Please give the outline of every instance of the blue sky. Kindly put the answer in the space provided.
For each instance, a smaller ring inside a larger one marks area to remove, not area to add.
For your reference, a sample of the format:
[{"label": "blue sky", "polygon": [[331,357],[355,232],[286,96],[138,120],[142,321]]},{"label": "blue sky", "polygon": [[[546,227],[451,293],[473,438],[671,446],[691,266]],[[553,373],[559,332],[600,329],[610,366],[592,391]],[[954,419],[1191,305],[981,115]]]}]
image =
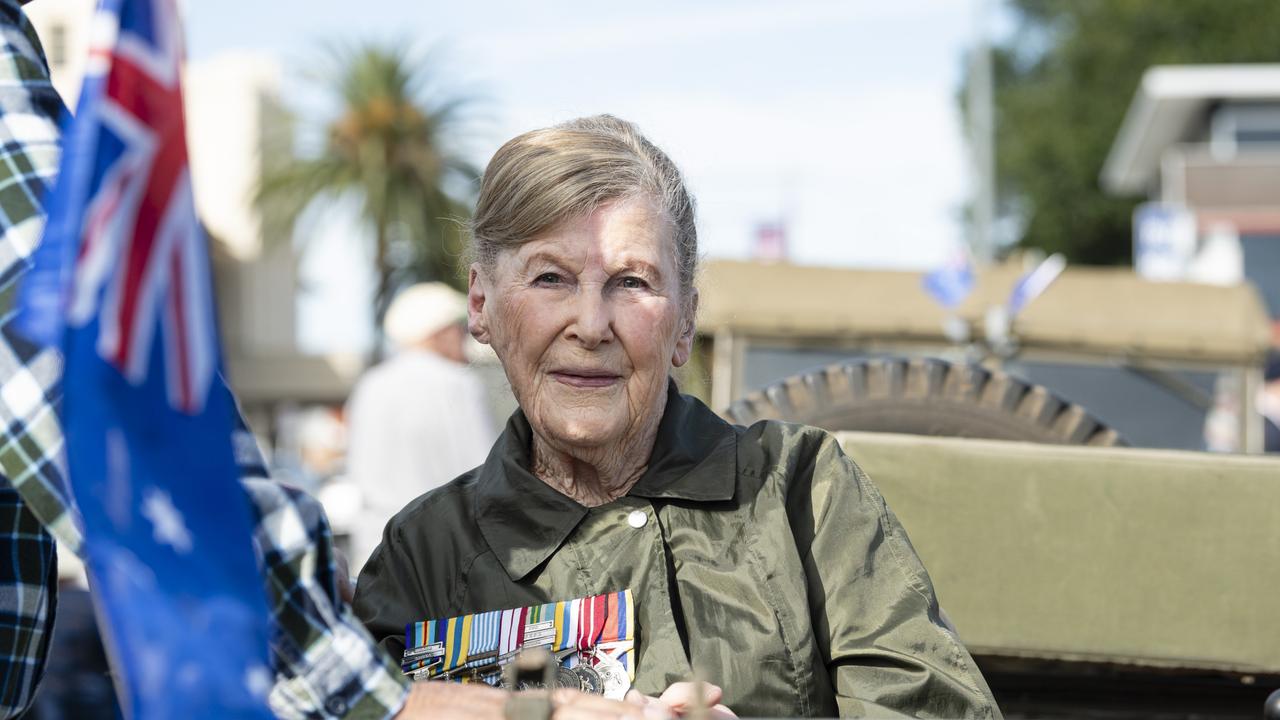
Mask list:
[{"label": "blue sky", "polygon": [[[629,4],[568,1],[435,3],[383,0],[338,3],[331,0],[220,0],[188,4],[189,51],[194,60],[230,49],[264,50],[295,69],[314,57],[320,42],[341,39],[396,39],[433,49],[443,83],[487,98],[467,151],[481,167],[500,143],[519,132],[585,114],[609,112],[635,121],[682,166],[698,200],[702,248],[709,257],[747,257],[757,224],[784,219],[793,260],[804,263],[869,267],[925,268],[941,262],[960,239],[959,213],[968,189],[965,153],[955,101],[964,50],[974,38],[974,3],[960,0],[737,2],[650,2]],[[290,101],[310,109],[316,100],[290,82]]]}]

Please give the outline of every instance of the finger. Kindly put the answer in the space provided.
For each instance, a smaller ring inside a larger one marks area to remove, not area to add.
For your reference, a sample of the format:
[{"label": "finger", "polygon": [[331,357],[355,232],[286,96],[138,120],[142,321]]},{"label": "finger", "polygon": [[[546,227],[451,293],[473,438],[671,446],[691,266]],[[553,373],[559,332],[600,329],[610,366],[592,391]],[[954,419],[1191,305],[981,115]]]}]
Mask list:
[{"label": "finger", "polygon": [[655,697],[647,695],[640,691],[632,689],[628,691],[624,699],[628,702],[642,706],[657,706],[665,708],[666,706],[662,701]]},{"label": "finger", "polygon": [[716,704],[711,709],[712,720],[735,720],[739,717],[729,708],[722,704]]},{"label": "finger", "polygon": [[620,717],[643,718],[645,706],[629,702],[618,701],[569,689],[559,689],[553,692],[553,702],[557,708],[561,707],[579,709],[604,715],[611,715]]},{"label": "finger", "polygon": [[555,707],[552,716],[553,720],[597,720],[601,719],[620,720],[649,720],[670,719],[669,715],[661,713],[658,718],[651,718],[649,708],[641,708],[620,702],[614,706],[603,708],[598,707],[588,708],[577,704]]},{"label": "finger", "polygon": [[723,695],[722,689],[709,683],[677,682],[668,687],[659,698],[660,702],[680,712],[686,711],[694,705],[698,686],[702,686],[702,704],[709,706],[718,703]]},{"label": "finger", "polygon": [[618,701],[569,689],[559,689],[553,692],[553,701],[555,708],[554,717],[558,720],[580,717],[596,717],[627,718],[633,720],[648,720],[652,718],[669,717],[664,708],[628,702]]},{"label": "finger", "polygon": [[678,713],[674,710],[657,698],[648,696],[637,690],[631,688],[625,696],[624,701],[646,709],[646,717],[657,720],[664,718],[672,718]]}]

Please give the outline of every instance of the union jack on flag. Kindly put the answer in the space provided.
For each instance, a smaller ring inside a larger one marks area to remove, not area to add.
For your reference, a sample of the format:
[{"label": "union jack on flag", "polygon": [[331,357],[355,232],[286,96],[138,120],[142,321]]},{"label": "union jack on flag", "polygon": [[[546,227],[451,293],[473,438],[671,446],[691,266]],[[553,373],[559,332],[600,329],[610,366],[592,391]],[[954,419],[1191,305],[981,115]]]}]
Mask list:
[{"label": "union jack on flag", "polygon": [[187,154],[180,76],[182,48],[179,26],[171,2],[125,2],[119,16],[105,10],[96,17],[88,73],[102,78],[105,85],[98,111],[100,139],[92,183],[96,192],[86,200],[84,222],[68,310],[68,324],[79,327],[98,317],[97,350],[135,385],[143,382],[157,328],[163,345],[168,396],[174,407],[189,413],[200,411],[212,383],[216,361],[216,327],[212,304],[207,249],[195,212]]},{"label": "union jack on flag", "polygon": [[71,490],[84,528],[84,546],[113,671],[122,679],[123,702],[130,718],[269,718],[265,700],[274,680],[268,664],[269,625],[264,586],[251,543],[252,525],[233,450],[234,401],[222,378],[208,252],[193,202],[180,83],[182,40],[174,0],[101,0],[92,25],[92,50],[76,116],[65,126],[63,158],[49,207],[49,221],[20,298],[20,328],[36,342],[59,343],[65,356],[60,414]]}]

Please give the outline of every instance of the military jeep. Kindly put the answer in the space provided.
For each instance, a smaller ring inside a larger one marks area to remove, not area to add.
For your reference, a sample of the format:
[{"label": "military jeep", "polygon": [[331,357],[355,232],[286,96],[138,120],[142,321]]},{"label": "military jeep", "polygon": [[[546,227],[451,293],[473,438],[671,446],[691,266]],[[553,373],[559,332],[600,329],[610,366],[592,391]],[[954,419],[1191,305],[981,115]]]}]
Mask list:
[{"label": "military jeep", "polygon": [[[771,417],[813,424],[837,432],[849,454],[868,471],[906,527],[933,578],[940,600],[985,673],[1008,717],[1259,717],[1267,694],[1280,686],[1280,459],[1242,454],[1261,451],[1262,417],[1252,408],[1270,338],[1266,310],[1253,288],[1146,282],[1123,269],[1070,269],[1005,326],[988,322],[991,307],[1003,304],[1022,269],[1012,264],[980,271],[976,290],[950,314],[923,292],[920,273],[809,268],[791,265],[714,261],[704,271],[696,357],[679,381],[737,423]],[[1237,453],[1203,453],[1210,446]]]}]

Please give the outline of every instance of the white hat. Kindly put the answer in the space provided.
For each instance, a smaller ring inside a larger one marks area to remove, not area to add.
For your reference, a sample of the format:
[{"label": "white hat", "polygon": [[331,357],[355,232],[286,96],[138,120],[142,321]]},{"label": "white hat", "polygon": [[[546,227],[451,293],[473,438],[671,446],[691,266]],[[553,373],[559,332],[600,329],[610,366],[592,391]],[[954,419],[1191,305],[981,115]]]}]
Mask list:
[{"label": "white hat", "polygon": [[399,348],[411,345],[429,337],[438,331],[452,324],[465,322],[467,318],[467,297],[441,282],[430,282],[413,285],[398,293],[390,305],[384,318],[383,329],[388,339]]}]

